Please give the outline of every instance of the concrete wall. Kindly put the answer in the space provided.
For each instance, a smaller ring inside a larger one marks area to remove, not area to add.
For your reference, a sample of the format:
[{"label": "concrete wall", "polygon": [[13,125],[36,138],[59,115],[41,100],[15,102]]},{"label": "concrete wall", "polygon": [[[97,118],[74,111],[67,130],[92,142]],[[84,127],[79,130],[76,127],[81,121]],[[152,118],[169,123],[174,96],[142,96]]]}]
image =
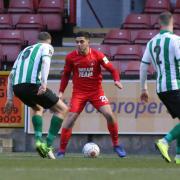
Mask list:
[{"label": "concrete wall", "polygon": [[[120,27],[123,22],[125,17],[131,12],[142,12],[144,5],[144,0],[90,0],[90,2],[93,8],[101,22],[104,28],[105,27]],[[77,7],[78,14],[80,15],[78,26],[83,28],[87,27],[91,27],[95,28],[96,27],[100,27],[100,26],[97,21],[88,5],[87,1],[85,0],[78,0],[79,7]]]}]

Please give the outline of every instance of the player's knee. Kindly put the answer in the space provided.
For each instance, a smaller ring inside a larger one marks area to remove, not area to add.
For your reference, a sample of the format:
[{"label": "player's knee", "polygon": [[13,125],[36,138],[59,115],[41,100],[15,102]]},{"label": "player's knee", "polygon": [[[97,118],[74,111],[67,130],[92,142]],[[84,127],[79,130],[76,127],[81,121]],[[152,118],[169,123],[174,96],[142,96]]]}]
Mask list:
[{"label": "player's knee", "polygon": [[110,113],[108,112],[104,114],[104,115],[108,122],[113,122],[115,118],[114,117],[113,113]]},{"label": "player's knee", "polygon": [[65,107],[61,110],[61,114],[62,113],[64,117],[66,116],[69,110],[69,108],[67,106]]}]

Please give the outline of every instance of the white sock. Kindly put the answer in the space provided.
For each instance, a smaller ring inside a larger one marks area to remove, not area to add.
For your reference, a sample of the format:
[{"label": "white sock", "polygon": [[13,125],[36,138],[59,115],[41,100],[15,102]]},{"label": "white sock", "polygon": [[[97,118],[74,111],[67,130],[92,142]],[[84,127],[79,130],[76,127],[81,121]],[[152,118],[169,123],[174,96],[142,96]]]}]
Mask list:
[{"label": "white sock", "polygon": [[164,138],[161,139],[161,140],[164,144],[168,144],[167,140]]},{"label": "white sock", "polygon": [[176,154],[175,158],[176,158],[180,159],[180,154]]}]

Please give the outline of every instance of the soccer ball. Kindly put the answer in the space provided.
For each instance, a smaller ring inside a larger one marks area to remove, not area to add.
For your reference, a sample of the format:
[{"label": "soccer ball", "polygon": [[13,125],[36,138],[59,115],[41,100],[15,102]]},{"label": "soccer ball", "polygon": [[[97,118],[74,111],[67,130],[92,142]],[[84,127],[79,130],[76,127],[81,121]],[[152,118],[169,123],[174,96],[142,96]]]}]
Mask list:
[{"label": "soccer ball", "polygon": [[91,143],[86,143],[84,146],[82,151],[84,155],[84,157],[94,158],[98,157],[100,153],[100,149],[98,145],[94,143],[90,142]]}]

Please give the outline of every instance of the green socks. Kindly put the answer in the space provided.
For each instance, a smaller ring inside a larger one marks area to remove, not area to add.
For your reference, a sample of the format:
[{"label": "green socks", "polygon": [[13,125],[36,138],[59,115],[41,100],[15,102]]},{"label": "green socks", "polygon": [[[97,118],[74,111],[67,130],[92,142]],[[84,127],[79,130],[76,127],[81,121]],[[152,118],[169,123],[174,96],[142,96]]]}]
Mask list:
[{"label": "green socks", "polygon": [[63,121],[64,120],[54,115],[52,116],[54,117],[52,117],[50,126],[48,134],[46,141],[47,142],[47,146],[51,146],[54,140],[58,133],[60,128],[61,128],[61,125]]},{"label": "green socks", "polygon": [[35,140],[41,140],[42,134],[42,117],[39,115],[35,115],[32,117],[32,121],[35,133]]},{"label": "green socks", "polygon": [[[47,146],[51,146],[54,140],[58,133],[60,128],[63,121],[62,119],[56,116],[53,116],[51,120],[51,122],[48,134],[46,141],[47,142]],[[32,118],[32,121],[35,133],[35,140],[38,141],[36,140],[41,140],[42,136],[42,116],[38,115],[34,115]]]},{"label": "green socks", "polygon": [[165,138],[169,144],[171,142],[175,139],[180,138],[180,123],[178,123],[165,137]]}]

